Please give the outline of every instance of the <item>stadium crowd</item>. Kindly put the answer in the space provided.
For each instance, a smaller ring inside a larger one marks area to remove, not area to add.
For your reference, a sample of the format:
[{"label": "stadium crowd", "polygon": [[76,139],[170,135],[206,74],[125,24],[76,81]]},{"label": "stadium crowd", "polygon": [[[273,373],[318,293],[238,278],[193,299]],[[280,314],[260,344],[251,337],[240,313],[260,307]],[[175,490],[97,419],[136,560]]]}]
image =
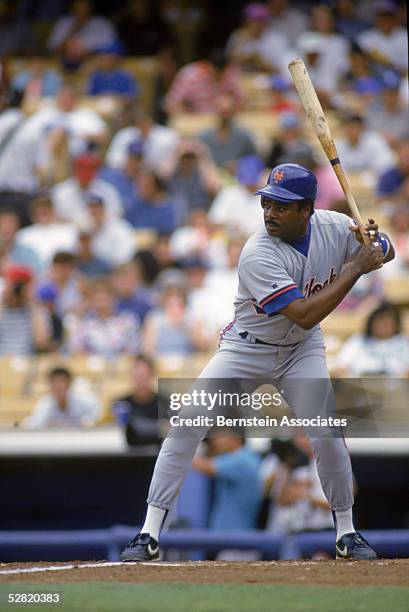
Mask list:
[{"label": "stadium crowd", "polygon": [[[339,308],[339,312],[359,314],[368,324],[347,340],[333,361],[334,371],[342,375],[409,376],[409,341],[402,324],[406,309],[382,303],[390,298],[385,285],[392,277],[407,286],[409,267],[409,143],[406,16],[403,2],[335,0],[324,2],[227,2],[217,8],[211,2],[130,0],[122,2],[0,0],[0,358],[54,355],[57,366],[60,357],[86,355],[110,362],[133,355],[128,393],[112,403],[110,418],[125,426],[129,444],[157,443],[155,373],[162,364],[173,365],[200,353],[207,354],[216,347],[220,329],[230,320],[236,288],[236,269],[243,243],[262,223],[262,211],[254,192],[265,180],[269,167],[282,161],[302,163],[317,174],[319,190],[316,206],[348,213],[340,186],[309,132],[286,66],[293,57],[303,57],[336,132],[339,154],[359,194],[363,210],[386,226],[396,247],[397,259],[380,271],[360,280]],[[40,399],[23,424],[31,428],[65,424],[92,426],[104,415],[97,397],[76,391],[70,370],[55,366],[49,373],[49,393]],[[297,471],[277,459],[264,465],[266,495],[303,509],[310,499],[318,525],[329,521],[308,458],[299,467],[299,479],[289,479]],[[213,453],[242,449],[240,438],[214,444]],[[221,458],[217,463],[221,479],[230,470],[243,475],[240,466]],[[274,524],[299,520],[283,512]],[[254,469],[254,458],[240,451],[249,470]]]}]

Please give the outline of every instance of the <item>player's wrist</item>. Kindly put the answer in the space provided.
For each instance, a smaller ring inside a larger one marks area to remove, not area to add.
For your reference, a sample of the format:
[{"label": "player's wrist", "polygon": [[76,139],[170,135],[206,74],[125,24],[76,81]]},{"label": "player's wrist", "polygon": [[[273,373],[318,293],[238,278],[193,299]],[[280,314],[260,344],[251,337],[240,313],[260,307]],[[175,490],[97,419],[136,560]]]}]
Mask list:
[{"label": "player's wrist", "polygon": [[355,260],[353,261],[348,263],[344,268],[345,273],[353,280],[356,281],[364,272],[361,266],[359,261]]}]

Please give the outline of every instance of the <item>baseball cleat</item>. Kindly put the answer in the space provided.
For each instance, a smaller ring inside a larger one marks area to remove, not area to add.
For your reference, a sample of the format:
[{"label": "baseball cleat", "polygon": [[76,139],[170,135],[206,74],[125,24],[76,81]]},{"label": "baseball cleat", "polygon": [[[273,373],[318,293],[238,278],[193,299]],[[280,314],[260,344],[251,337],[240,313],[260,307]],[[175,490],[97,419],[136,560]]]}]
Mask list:
[{"label": "baseball cleat", "polygon": [[146,562],[159,559],[159,546],[157,541],[151,537],[149,533],[140,533],[127,544],[121,555],[121,561],[138,562]]},{"label": "baseball cleat", "polygon": [[343,535],[336,543],[336,558],[339,559],[373,560],[377,559],[377,554],[370,546],[366,540],[357,532],[354,532]]}]

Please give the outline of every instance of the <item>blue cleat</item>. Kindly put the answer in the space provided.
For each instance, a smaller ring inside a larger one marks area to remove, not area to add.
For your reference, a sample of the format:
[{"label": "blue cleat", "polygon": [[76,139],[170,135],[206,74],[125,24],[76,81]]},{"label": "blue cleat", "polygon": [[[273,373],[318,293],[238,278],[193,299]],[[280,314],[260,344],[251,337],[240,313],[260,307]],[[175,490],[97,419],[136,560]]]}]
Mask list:
[{"label": "blue cleat", "polygon": [[369,545],[367,541],[357,532],[354,532],[343,535],[336,543],[336,559],[373,560],[377,559],[377,554]]}]

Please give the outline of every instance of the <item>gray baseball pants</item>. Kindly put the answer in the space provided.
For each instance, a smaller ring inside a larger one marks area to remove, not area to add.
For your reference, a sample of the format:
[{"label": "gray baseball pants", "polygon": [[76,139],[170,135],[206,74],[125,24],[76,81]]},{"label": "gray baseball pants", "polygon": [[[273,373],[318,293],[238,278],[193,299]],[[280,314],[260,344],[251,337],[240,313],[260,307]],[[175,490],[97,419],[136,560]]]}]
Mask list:
[{"label": "gray baseball pants", "polygon": [[[219,349],[200,374],[199,379],[281,379],[287,402],[297,417],[309,417],[318,415],[328,415],[334,403],[334,397],[325,358],[325,350],[322,333],[319,328],[314,328],[307,338],[297,344],[282,346],[276,346],[256,344],[250,335],[244,340],[233,326],[223,337]],[[184,435],[168,436],[164,442],[156,462],[147,500],[148,504],[164,509],[170,509],[178,494],[200,441],[207,435],[207,427],[192,428]],[[351,463],[348,451],[342,436],[325,436],[314,434],[314,430],[307,430],[315,453],[321,485],[332,510],[337,511],[345,511],[353,506],[353,487]],[[319,378],[323,384],[315,384]]]}]

